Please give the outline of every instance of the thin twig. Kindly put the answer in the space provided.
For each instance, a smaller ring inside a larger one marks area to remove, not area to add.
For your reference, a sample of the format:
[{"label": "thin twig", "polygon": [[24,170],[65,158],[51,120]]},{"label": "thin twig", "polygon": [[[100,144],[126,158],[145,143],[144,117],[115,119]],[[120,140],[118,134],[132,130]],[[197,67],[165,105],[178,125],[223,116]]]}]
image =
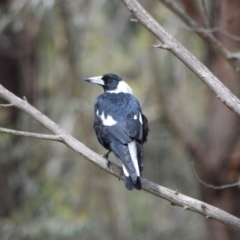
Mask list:
[{"label": "thin twig", "polygon": [[49,140],[62,142],[63,140],[63,138],[59,135],[53,135],[43,134],[33,133],[22,131],[18,131],[10,129],[5,128],[1,128],[0,126],[0,133],[5,133],[19,136],[26,137],[36,138],[38,139]]},{"label": "thin twig", "polygon": [[200,0],[201,5],[201,9],[204,20],[205,25],[208,29],[210,27],[208,14],[207,9],[206,3],[205,0]]},{"label": "thin twig", "polygon": [[240,37],[236,35],[230,33],[224,29],[220,28],[217,28],[218,31],[229,38],[236,41],[240,41]]},{"label": "thin twig", "polygon": [[[210,33],[214,33],[219,32],[231,39],[236,41],[240,41],[240,37],[237,35],[231,33],[221,27],[218,26],[205,28],[206,27],[197,26],[199,27],[192,27],[186,24],[187,23],[182,24],[178,21],[175,21],[167,19],[163,16],[159,15],[159,13],[156,13],[158,16],[162,18],[166,21],[175,26],[177,26],[186,30],[190,31],[199,32]],[[137,22],[136,19],[135,22]],[[131,22],[131,19],[130,20]]]},{"label": "thin twig", "polygon": [[0,108],[12,107],[14,105],[12,104],[0,104]]},{"label": "thin twig", "polygon": [[197,181],[206,187],[213,189],[218,190],[234,187],[240,186],[240,181],[230,184],[228,184],[217,186],[210,184],[207,183],[200,178],[197,173],[195,163],[194,161],[191,162],[192,170]]},{"label": "thin twig", "polygon": [[[208,42],[211,46],[219,52],[222,56],[226,60],[233,66],[235,71],[238,72],[240,71],[240,67],[238,61],[237,63],[236,58],[233,58],[234,53],[230,52],[226,47],[224,47],[220,41],[216,39],[216,37],[209,31],[204,30],[188,15],[174,2],[170,0],[159,0],[160,2],[166,6],[176,14],[185,24],[193,29],[203,40]],[[240,60],[240,58],[237,59]]]},{"label": "thin twig", "polygon": [[[186,30],[190,31],[199,32],[199,33],[202,32],[207,34],[210,33],[214,33],[219,32],[231,39],[236,41],[240,41],[240,37],[237,35],[233,34],[218,26],[205,28],[198,25],[197,27],[192,27],[186,24],[187,23],[183,24],[182,25],[179,21],[175,21],[167,19],[163,16],[162,16],[158,13],[156,13],[158,16],[162,18],[166,21],[175,26],[177,26]],[[134,22],[137,22],[136,18]],[[130,20],[131,22],[131,19]]]}]

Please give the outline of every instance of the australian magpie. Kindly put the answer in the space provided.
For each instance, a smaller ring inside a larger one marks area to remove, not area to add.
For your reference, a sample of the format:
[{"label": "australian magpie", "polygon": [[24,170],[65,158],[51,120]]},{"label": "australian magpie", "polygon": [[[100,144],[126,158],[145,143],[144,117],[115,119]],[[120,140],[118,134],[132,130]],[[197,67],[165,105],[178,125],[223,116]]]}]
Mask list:
[{"label": "australian magpie", "polygon": [[136,189],[141,190],[142,186],[140,177],[142,176],[143,170],[143,143],[147,141],[148,130],[148,120],[143,114],[138,100],[132,95],[132,90],[129,85],[118,76],[111,73],[109,73],[102,76],[86,78],[85,81],[98,84],[102,86],[105,92],[97,98],[94,110],[94,127],[97,138],[101,145],[105,147],[109,151],[105,154],[106,158],[111,151],[115,154],[116,158],[122,163],[124,176],[125,187],[129,190]]}]

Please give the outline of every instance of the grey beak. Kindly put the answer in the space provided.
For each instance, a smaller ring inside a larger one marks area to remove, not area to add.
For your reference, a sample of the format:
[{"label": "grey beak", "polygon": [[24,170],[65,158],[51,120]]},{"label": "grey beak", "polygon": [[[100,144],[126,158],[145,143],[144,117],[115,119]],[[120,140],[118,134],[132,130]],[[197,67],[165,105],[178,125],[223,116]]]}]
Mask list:
[{"label": "grey beak", "polygon": [[102,81],[102,76],[95,76],[97,77],[92,77],[84,79],[84,81],[90,82],[93,83],[104,86],[105,85],[103,79]]}]

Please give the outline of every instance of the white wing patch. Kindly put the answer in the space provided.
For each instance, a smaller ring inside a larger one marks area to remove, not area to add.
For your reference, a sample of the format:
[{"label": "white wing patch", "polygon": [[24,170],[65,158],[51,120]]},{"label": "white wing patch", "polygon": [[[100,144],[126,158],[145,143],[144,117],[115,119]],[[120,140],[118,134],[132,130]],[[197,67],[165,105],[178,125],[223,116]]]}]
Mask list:
[{"label": "white wing patch", "polygon": [[124,174],[126,177],[129,177],[129,173],[128,172],[124,166],[125,165],[122,165]]},{"label": "white wing patch", "polygon": [[139,120],[141,124],[143,124],[142,117],[142,115],[139,111]]},{"label": "white wing patch", "polygon": [[120,92],[132,94],[133,92],[131,88],[126,82],[122,80],[122,81],[119,82],[117,88],[114,90],[110,90],[106,92],[113,93],[122,93]]},{"label": "white wing patch", "polygon": [[128,142],[128,146],[131,158],[133,162],[135,170],[136,170],[137,174],[137,176],[140,176],[138,163],[137,154],[136,142],[134,141],[133,141],[129,143]]},{"label": "white wing patch", "polygon": [[99,111],[97,109],[96,114],[99,118]]},{"label": "white wing patch", "polygon": [[111,117],[113,116],[108,115],[106,119],[103,111],[101,115],[100,116],[100,117],[102,121],[104,126],[112,126],[116,124],[117,122]]}]

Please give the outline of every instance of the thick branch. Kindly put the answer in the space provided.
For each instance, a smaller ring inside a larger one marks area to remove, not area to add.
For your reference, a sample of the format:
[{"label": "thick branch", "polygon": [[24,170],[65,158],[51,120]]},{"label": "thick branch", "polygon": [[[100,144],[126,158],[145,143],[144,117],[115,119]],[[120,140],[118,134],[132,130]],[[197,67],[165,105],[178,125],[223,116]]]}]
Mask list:
[{"label": "thick branch", "polygon": [[[102,157],[88,148],[70,135],[66,131],[28,103],[28,102],[21,99],[16,96],[0,85],[0,97],[4,99],[15,106],[23,111],[36,120],[51,131],[52,133],[61,137],[64,144],[89,161],[93,163],[101,168],[107,172],[119,178],[122,178],[121,173],[122,172],[121,168],[116,165],[112,163],[108,164],[108,162]],[[195,199],[189,197],[161,186],[146,179],[143,179],[143,189],[148,192],[159,197],[171,202],[172,205],[181,206],[184,210],[188,210],[202,214],[208,218],[212,218],[221,222],[240,231],[240,220],[232,215],[224,211],[205,203]]]},{"label": "thick branch", "polygon": [[163,29],[159,24],[136,0],[121,0],[127,7],[135,16],[139,22],[154,35],[157,37],[164,46],[168,46],[168,50],[173,54],[181,61],[194,73],[213,91],[220,100],[234,112],[240,117],[240,101],[225,85],[220,82],[218,78],[213,75],[201,62],[186,49],[174,38]]}]

